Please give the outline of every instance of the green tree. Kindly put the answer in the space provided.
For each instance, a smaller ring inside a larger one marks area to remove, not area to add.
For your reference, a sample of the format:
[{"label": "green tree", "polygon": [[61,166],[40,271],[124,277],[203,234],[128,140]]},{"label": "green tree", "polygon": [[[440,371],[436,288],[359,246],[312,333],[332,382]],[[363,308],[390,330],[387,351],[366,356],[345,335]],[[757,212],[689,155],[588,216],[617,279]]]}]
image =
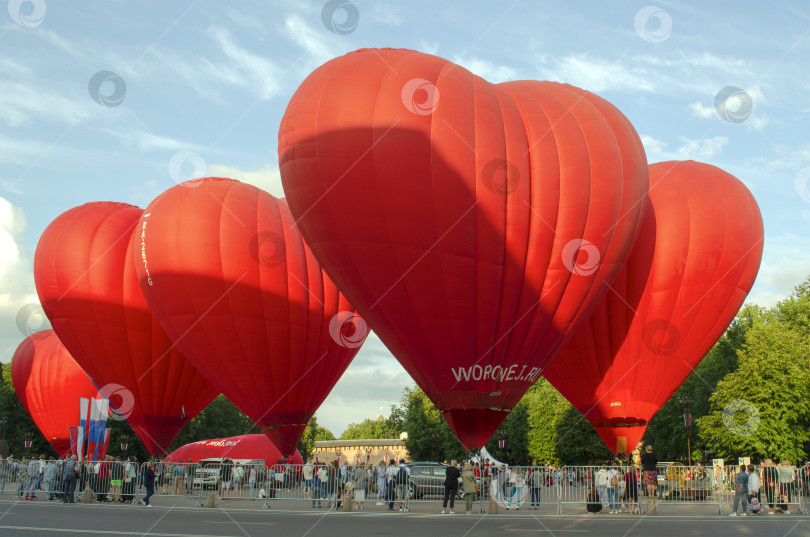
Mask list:
[{"label": "green tree", "polygon": [[[487,451],[496,459],[512,465],[529,465],[529,442],[528,405],[524,397],[508,415],[496,433],[486,445]],[[504,440],[504,448],[499,448],[499,440]]]},{"label": "green tree", "polygon": [[596,463],[614,459],[613,455],[594,428],[580,412],[571,405],[557,423],[556,450],[562,463],[568,465],[583,465],[591,463]]},{"label": "green tree", "polygon": [[[6,435],[10,453],[19,458],[26,456],[43,454],[47,457],[55,457],[56,453],[38,429],[22,405],[15,393],[10,372],[10,364],[0,364],[2,372],[2,379],[0,379],[0,417],[4,417],[8,422],[8,429]],[[33,433],[31,438],[32,444],[31,448],[25,450],[24,443],[28,438],[25,433]]]},{"label": "green tree", "polygon": [[745,343],[739,354],[739,368],[720,381],[715,392],[710,398],[711,412],[699,420],[701,437],[713,452],[727,459],[741,456],[787,458],[795,461],[806,456],[805,445],[810,439],[810,406],[807,395],[810,391],[809,353],[806,329],[806,311],[810,309],[806,285],[797,295],[778,305],[773,313],[757,319],[746,334]]},{"label": "green tree", "polygon": [[391,415],[387,418],[381,416],[376,419],[366,418],[362,422],[349,424],[339,438],[345,440],[352,439],[384,439],[399,438],[402,432],[404,424],[401,411],[394,405],[392,405]]},{"label": "green tree", "polygon": [[[693,450],[698,446],[709,457],[701,432],[700,419],[711,411],[710,398],[716,388],[719,381],[738,368],[738,352],[744,344],[747,332],[755,321],[761,318],[765,310],[757,305],[746,305],[740,311],[722,336],[693,371],[650,421],[642,443],[653,445],[660,460],[673,461],[687,458],[687,434],[691,439]],[[687,410],[691,415],[691,430],[687,431],[684,422],[683,415],[686,408],[679,400],[683,395],[693,398]]]},{"label": "green tree", "polygon": [[403,428],[408,434],[405,445],[411,459],[417,461],[443,461],[455,459],[459,460],[465,457],[465,452],[439,411],[422,391],[415,386],[405,388],[402,400],[402,407],[404,411]]},{"label": "green tree", "polygon": [[298,449],[302,456],[305,460],[311,456],[316,441],[322,441],[335,440],[335,437],[331,431],[323,427],[318,425],[316,416],[313,416],[306,426],[298,445]]},{"label": "green tree", "polygon": [[528,457],[540,464],[556,464],[560,459],[557,449],[557,428],[560,421],[572,406],[545,378],[541,378],[531,387],[523,399],[526,403],[527,410],[528,434]]}]

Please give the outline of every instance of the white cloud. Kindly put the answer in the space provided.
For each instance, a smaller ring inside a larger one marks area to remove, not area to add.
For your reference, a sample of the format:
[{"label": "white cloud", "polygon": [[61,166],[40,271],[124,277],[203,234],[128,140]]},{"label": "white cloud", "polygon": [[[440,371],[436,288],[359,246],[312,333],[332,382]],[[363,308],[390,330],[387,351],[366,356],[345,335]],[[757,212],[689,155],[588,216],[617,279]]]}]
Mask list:
[{"label": "white cloud", "polygon": [[348,424],[379,416],[381,406],[386,417],[390,413],[390,405],[399,404],[404,388],[414,383],[410,377],[372,331],[352,363],[317,412],[319,424],[328,428],[337,436],[343,432]]},{"label": "white cloud", "polygon": [[651,136],[645,135],[640,135],[640,138],[643,145],[646,153],[648,157],[650,157],[661,154],[666,146],[666,143]]},{"label": "white cloud", "polygon": [[264,190],[277,198],[281,198],[285,196],[280,177],[280,173],[277,166],[273,165],[269,165],[256,170],[243,170],[239,168],[231,166],[215,164],[208,165],[208,175],[213,176],[225,177],[238,180],[242,182],[250,184]]},{"label": "white cloud", "polygon": [[201,147],[173,138],[161,136],[143,130],[129,129],[104,129],[106,133],[122,141],[125,145],[137,147],[141,151],[161,150],[178,151],[183,150],[202,151]]},{"label": "white cloud", "polygon": [[489,61],[478,58],[455,56],[452,61],[479,76],[492,83],[498,83],[516,79],[516,70],[510,67],[493,63]]},{"label": "white cloud", "polygon": [[292,15],[285,20],[285,30],[287,37],[304,49],[304,60],[300,65],[307,72],[324,63],[348,51],[345,40],[338,40],[325,35],[322,31],[317,31],[297,15]]},{"label": "white cloud", "polygon": [[689,106],[692,110],[694,116],[701,118],[707,119],[712,117],[716,115],[716,109],[712,106],[707,106],[702,103],[698,102],[694,102],[689,104]]},{"label": "white cloud", "polygon": [[24,233],[27,226],[25,214],[22,209],[13,205],[4,198],[0,198],[0,361],[8,362],[16,348],[28,332],[24,333],[20,329],[33,331],[50,326],[38,307],[38,299],[34,285],[31,253],[24,245]]},{"label": "white cloud", "polygon": [[655,81],[644,68],[637,65],[628,66],[618,62],[593,57],[585,54],[562,57],[546,58],[545,65],[541,67],[542,77],[550,80],[569,83],[590,91],[597,92],[612,90],[623,90],[652,92],[656,88]]},{"label": "white cloud", "polygon": [[729,143],[729,138],[722,136],[714,136],[716,137],[694,140],[683,137],[679,138],[684,144],[677,149],[682,158],[687,159],[708,159],[722,152],[724,147]]},{"label": "white cloud", "polygon": [[[388,3],[374,2],[370,11],[364,10],[363,14],[367,13],[374,21],[379,23],[397,26],[401,24],[403,20],[400,14],[396,12],[394,6]],[[360,22],[362,25],[362,16]]]},{"label": "white cloud", "polygon": [[226,67],[222,72],[222,78],[234,84],[250,88],[261,99],[267,99],[277,94],[280,90],[278,83],[280,72],[276,65],[266,59],[243,48],[236,44],[228,30],[224,28],[214,26],[209,29],[209,33],[217,43],[229,61],[219,67]]},{"label": "white cloud", "polygon": [[[26,126],[32,124],[34,120],[55,121],[70,124],[74,124],[87,117],[90,104],[80,103],[48,88],[38,86],[31,83],[23,83],[6,80],[0,82],[0,118],[10,127]],[[6,68],[11,68],[7,62]]]}]

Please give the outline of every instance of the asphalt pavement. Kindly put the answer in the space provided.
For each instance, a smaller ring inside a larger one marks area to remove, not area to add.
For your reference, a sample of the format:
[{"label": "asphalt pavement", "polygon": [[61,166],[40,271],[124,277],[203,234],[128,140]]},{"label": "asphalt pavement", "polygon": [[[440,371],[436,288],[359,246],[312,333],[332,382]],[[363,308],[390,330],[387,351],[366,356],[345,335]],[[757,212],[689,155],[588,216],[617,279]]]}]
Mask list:
[{"label": "asphalt pavement", "polygon": [[772,537],[810,537],[810,517],[802,515],[743,517],[695,516],[566,515],[562,516],[538,515],[531,512],[488,515],[443,515],[430,512],[336,512],[320,510],[288,510],[276,506],[268,510],[195,508],[171,502],[164,498],[165,503],[150,508],[130,505],[86,504],[67,505],[54,502],[0,501],[0,537],[106,536],[199,537],[250,537],[269,536],[302,537],[364,536],[368,535],[420,537],[488,537],[494,535],[520,536],[537,535],[561,536],[672,537],[696,536],[719,537],[763,536]]}]

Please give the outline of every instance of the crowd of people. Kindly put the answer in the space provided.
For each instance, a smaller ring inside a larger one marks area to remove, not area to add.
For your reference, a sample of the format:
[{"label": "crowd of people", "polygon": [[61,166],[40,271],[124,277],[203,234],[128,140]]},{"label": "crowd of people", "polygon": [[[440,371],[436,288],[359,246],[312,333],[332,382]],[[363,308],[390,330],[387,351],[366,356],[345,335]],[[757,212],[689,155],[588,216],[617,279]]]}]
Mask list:
[{"label": "crowd of people", "polygon": [[[733,510],[729,516],[737,516],[740,509],[740,516],[746,516],[750,513],[755,515],[764,512],[773,515],[777,513],[790,514],[790,506],[795,500],[796,496],[807,492],[810,484],[810,477],[805,466],[801,473],[792,465],[788,459],[783,459],[779,465],[775,464],[773,460],[768,457],[759,468],[752,464],[739,466],[734,474],[732,483],[734,492]],[[764,493],[768,511],[763,510],[762,497]]]},{"label": "crowd of people", "polygon": [[[409,490],[412,466],[403,460],[380,461],[375,465],[351,465],[347,461],[326,463],[309,458],[304,465],[294,465],[287,461],[268,468],[261,464],[245,464],[227,459],[208,465],[153,462],[140,465],[134,457],[123,458],[108,456],[99,461],[77,461],[75,456],[56,461],[41,457],[19,461],[11,457],[0,461],[0,494],[12,484],[17,496],[27,501],[37,500],[40,494],[48,501],[76,502],[77,494],[91,494],[96,502],[139,503],[148,507],[153,494],[191,495],[212,486],[223,500],[284,498],[306,500],[314,508],[342,509],[349,503],[354,510],[363,510],[369,501],[390,510],[408,511],[411,498]],[[649,445],[641,457],[640,467],[620,462],[587,467],[534,466],[521,468],[493,464],[488,460],[451,461],[444,466],[444,480],[436,481],[438,497],[442,497],[441,513],[455,514],[455,499],[459,496],[464,499],[466,513],[471,514],[474,498],[490,495],[508,510],[528,505],[529,509],[539,509],[546,488],[553,487],[567,503],[584,503],[588,513],[638,513],[641,507],[640,499],[647,498],[647,513],[655,514],[662,467]],[[761,466],[743,465],[734,473],[719,466],[708,472],[701,464],[678,471],[678,478],[707,491],[734,490],[732,516],[765,513],[790,513],[790,505],[796,502],[797,495],[810,491],[810,467],[797,468],[784,459],[779,465],[767,458]]]}]

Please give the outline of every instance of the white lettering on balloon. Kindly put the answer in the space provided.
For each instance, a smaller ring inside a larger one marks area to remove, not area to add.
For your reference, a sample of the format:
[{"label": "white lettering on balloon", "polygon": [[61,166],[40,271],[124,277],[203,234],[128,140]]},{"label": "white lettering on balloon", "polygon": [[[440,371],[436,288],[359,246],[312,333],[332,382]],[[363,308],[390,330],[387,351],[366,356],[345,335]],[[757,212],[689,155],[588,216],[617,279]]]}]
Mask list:
[{"label": "white lettering on balloon", "polygon": [[513,364],[509,366],[491,365],[482,366],[477,364],[469,367],[450,368],[456,382],[488,380],[499,382],[534,382],[538,379],[542,372],[542,368],[534,367],[527,370],[527,365]]},{"label": "white lettering on balloon", "polygon": [[145,242],[147,223],[145,219],[149,217],[151,213],[147,213],[143,215],[142,229],[141,238],[141,256],[143,263],[144,269],[146,276],[148,285],[153,287],[153,282],[150,276],[146,256],[146,249]]}]

